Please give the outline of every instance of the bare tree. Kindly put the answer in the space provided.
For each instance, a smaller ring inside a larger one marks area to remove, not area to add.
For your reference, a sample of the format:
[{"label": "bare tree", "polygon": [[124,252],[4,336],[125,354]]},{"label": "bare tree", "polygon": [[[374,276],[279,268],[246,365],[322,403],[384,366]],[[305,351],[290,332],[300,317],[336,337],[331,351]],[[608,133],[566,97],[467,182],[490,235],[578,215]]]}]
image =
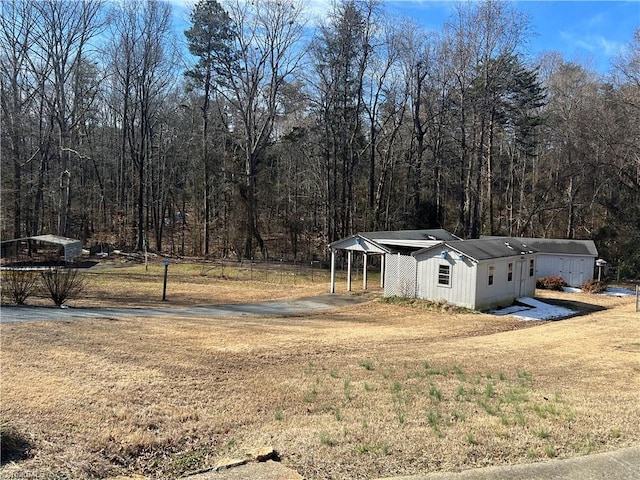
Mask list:
[{"label": "bare tree", "polygon": [[48,152],[56,162],[52,181],[58,184],[57,229],[58,235],[68,235],[69,221],[69,212],[71,208],[71,190],[74,153],[81,149],[80,131],[85,111],[91,107],[96,94],[97,79],[87,75],[87,63],[93,60],[89,42],[100,32],[102,25],[100,17],[101,7],[101,0],[89,0],[82,2],[70,0],[42,0],[33,4],[37,19],[34,35],[35,42],[32,56],[44,67],[38,72],[40,92],[44,105],[49,138],[45,139],[52,147]]},{"label": "bare tree", "polygon": [[[135,0],[116,7],[112,10],[111,53],[111,65],[115,78],[114,87],[118,95],[118,104],[113,106],[120,116],[121,152],[122,159],[121,172],[121,190],[126,190],[126,184],[134,185],[136,190],[135,206],[136,250],[143,250],[147,241],[147,231],[149,204],[147,197],[150,188],[160,189],[165,184],[155,185],[147,181],[147,168],[153,157],[160,128],[158,124],[158,116],[162,106],[162,101],[175,77],[173,61],[175,54],[172,41],[171,8],[169,4],[151,0]],[[134,171],[135,181],[128,180],[129,170],[124,161],[126,157],[130,160]],[[161,233],[156,238],[157,248],[161,250]],[[160,201],[155,204],[164,212],[164,202]],[[155,225],[161,229],[162,221]],[[157,212],[156,217],[164,217]]]},{"label": "bare tree", "polygon": [[23,231],[23,206],[25,189],[23,183],[22,171],[29,156],[33,155],[28,146],[28,131],[31,127],[28,116],[33,100],[33,76],[30,70],[30,46],[33,42],[34,12],[29,2],[25,1],[6,2],[0,17],[0,93],[2,112],[2,163],[3,177],[7,177],[7,172],[12,170],[12,187],[3,187],[3,194],[10,194],[11,198],[3,199],[2,204],[3,218],[13,218],[13,238],[20,238]]},{"label": "bare tree", "polygon": [[312,48],[318,121],[324,136],[322,148],[326,174],[327,234],[329,241],[347,235],[354,227],[354,186],[358,177],[360,161],[366,150],[363,120],[365,77],[371,55],[377,5],[375,1],[344,0],[335,4],[329,15],[327,24],[322,26]]},{"label": "bare tree", "polygon": [[275,121],[279,111],[279,93],[288,80],[299,67],[303,52],[298,46],[303,32],[300,20],[301,13],[300,6],[290,1],[258,0],[254,2],[237,1],[229,6],[229,14],[234,24],[233,39],[234,57],[218,66],[221,76],[218,88],[221,95],[225,97],[233,111],[234,123],[234,132],[240,147],[243,167],[243,179],[240,185],[240,193],[244,208],[244,256],[250,259],[253,255],[255,240],[264,257],[268,253],[260,233],[258,195],[258,167],[264,159],[265,150],[271,141]]},{"label": "bare tree", "polygon": [[216,82],[221,80],[218,76],[225,71],[222,65],[231,65],[236,57],[231,50],[232,30],[232,23],[230,17],[216,0],[200,0],[195,6],[191,14],[192,27],[185,32],[189,45],[190,53],[199,59],[195,66],[185,72],[195,87],[202,91],[202,99],[199,107],[202,119],[201,138],[201,148],[203,180],[203,197],[204,210],[203,214],[204,232],[204,254],[208,256],[210,245],[211,188],[212,175],[211,168],[209,129],[212,99],[215,89]]},{"label": "bare tree", "polygon": [[455,104],[459,117],[457,121],[459,131],[458,135],[461,169],[464,173],[464,182],[461,220],[467,237],[477,238],[483,228],[485,189],[487,193],[491,198],[491,154],[489,129],[491,122],[491,93],[494,83],[499,82],[504,70],[499,58],[510,58],[523,43],[528,24],[523,15],[510,5],[495,0],[486,0],[477,4],[459,4],[455,21],[448,24],[448,41],[453,47],[450,54],[450,72],[456,80],[457,98]]}]

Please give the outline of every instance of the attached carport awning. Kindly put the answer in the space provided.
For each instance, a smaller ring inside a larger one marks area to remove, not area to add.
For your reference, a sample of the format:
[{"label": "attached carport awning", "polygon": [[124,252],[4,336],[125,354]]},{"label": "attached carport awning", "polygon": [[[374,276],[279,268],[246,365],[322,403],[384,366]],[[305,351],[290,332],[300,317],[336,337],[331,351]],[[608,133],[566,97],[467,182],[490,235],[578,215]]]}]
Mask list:
[{"label": "attached carport awning", "polygon": [[381,288],[383,285],[384,273],[384,254],[389,253],[389,249],[372,240],[367,238],[360,234],[356,234],[331,243],[328,248],[331,250],[331,283],[330,292],[335,294],[335,257],[336,251],[341,250],[347,251],[347,291],[351,291],[351,278],[352,256],[353,252],[359,252],[363,254],[363,289],[367,290],[367,261],[368,255],[381,255]]}]

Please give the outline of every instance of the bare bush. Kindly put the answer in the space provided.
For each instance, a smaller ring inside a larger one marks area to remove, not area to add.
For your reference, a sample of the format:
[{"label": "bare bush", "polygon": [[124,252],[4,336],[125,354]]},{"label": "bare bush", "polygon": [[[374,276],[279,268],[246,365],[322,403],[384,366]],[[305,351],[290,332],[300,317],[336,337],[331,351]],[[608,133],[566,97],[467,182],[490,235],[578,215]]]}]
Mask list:
[{"label": "bare bush", "polygon": [[50,296],[56,306],[62,306],[66,300],[82,293],[86,287],[86,282],[84,277],[78,274],[78,270],[70,268],[52,268],[42,273],[42,281]]},{"label": "bare bush", "polygon": [[3,272],[2,279],[2,286],[3,288],[11,298],[16,305],[23,305],[28,297],[32,295],[36,289],[39,276],[38,277],[38,272],[27,270],[7,270]]},{"label": "bare bush", "polygon": [[559,276],[547,276],[549,277],[544,277],[536,279],[536,288],[548,290],[562,291],[566,284],[563,278]]},{"label": "bare bush", "polygon": [[601,293],[605,291],[607,287],[606,283],[602,281],[594,279],[588,279],[582,286],[581,284],[581,289],[586,292],[591,293]]}]

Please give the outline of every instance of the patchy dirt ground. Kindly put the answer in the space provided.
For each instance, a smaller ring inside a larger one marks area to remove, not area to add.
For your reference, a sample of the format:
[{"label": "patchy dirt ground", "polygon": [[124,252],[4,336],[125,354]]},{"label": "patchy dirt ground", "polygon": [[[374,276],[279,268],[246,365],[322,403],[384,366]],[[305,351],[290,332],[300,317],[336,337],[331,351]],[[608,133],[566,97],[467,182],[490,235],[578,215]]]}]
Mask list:
[{"label": "patchy dirt ground", "polygon": [[[32,446],[27,459],[2,466],[2,478],[96,478],[133,472],[159,478],[171,478],[211,465],[222,456],[232,456],[252,447],[271,445],[281,454],[283,463],[309,478],[367,478],[523,462],[604,451],[640,442],[636,419],[640,418],[640,314],[634,313],[632,300],[588,294],[540,293],[559,302],[583,304],[586,315],[558,322],[519,322],[511,317],[433,312],[374,301],[313,314],[282,317],[120,319],[0,325],[2,373],[2,421],[12,426]],[[254,287],[236,282],[236,297]]]}]

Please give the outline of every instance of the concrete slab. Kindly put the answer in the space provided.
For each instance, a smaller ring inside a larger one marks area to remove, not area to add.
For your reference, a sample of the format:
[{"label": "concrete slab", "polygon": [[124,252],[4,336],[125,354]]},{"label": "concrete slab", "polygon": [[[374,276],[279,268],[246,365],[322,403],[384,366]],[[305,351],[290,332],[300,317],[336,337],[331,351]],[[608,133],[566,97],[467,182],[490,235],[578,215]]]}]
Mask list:
[{"label": "concrete slab", "polygon": [[422,475],[390,477],[383,480],[537,480],[640,480],[640,446],[633,447],[610,452],[568,459],[520,465],[481,468],[455,473],[434,473]]},{"label": "concrete slab", "polygon": [[183,480],[303,480],[303,477],[293,470],[277,462],[269,460],[265,462],[254,462],[232,468],[216,471],[207,472],[183,477]]}]

